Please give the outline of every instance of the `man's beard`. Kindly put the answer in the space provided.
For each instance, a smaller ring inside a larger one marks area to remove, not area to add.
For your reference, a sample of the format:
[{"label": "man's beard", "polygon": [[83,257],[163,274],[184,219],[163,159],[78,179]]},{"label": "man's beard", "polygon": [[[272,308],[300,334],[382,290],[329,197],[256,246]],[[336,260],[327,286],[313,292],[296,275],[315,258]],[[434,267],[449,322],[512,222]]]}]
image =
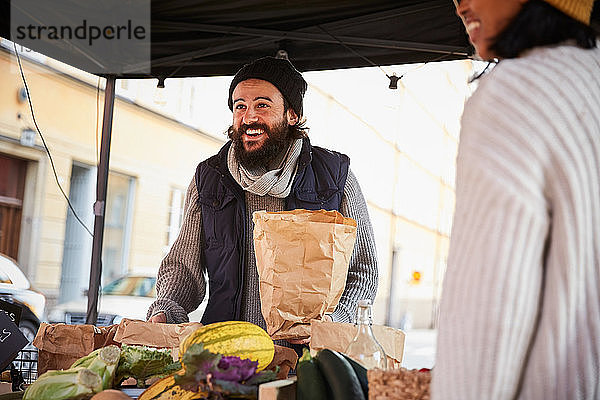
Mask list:
[{"label": "man's beard", "polygon": [[[238,130],[231,126],[228,131],[228,135],[232,140],[234,148],[234,153],[237,160],[244,168],[251,170],[260,167],[266,167],[273,160],[283,152],[287,150],[290,142],[289,126],[284,119],[280,123],[271,129],[265,124],[256,123],[250,124],[242,124]],[[259,148],[251,150],[246,150],[242,138],[247,129],[263,129],[263,135],[267,135],[267,138]]]}]

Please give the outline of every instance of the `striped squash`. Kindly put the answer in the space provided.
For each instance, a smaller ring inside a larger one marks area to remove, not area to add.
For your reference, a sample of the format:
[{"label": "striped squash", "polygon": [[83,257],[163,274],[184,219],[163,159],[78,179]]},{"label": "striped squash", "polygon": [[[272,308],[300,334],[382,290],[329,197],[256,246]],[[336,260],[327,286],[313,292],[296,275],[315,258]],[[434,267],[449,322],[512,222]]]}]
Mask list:
[{"label": "striped squash", "polygon": [[203,326],[198,329],[186,337],[181,343],[179,349],[179,357],[181,361],[183,355],[188,348],[193,344],[202,343],[205,349],[213,353],[217,353],[226,356],[237,356],[243,359],[249,359],[253,361],[258,361],[257,371],[262,370],[270,364],[274,356],[274,345],[272,340],[268,334],[260,327],[252,323],[240,321],[224,321]]}]

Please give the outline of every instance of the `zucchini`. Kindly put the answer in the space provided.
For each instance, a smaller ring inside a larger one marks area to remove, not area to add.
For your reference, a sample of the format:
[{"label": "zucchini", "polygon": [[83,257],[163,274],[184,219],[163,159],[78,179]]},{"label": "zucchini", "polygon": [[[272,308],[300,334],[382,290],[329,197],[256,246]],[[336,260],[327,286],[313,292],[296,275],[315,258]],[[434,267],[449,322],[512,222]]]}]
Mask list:
[{"label": "zucchini", "polygon": [[364,393],[359,380],[350,363],[339,353],[335,351],[327,349],[322,349],[317,355],[318,367],[325,378],[331,391],[333,400],[366,400]]},{"label": "zucchini", "polygon": [[327,385],[324,378],[319,369],[314,359],[311,358],[310,353],[307,348],[303,348],[303,354],[298,363],[296,370],[297,379],[296,394],[296,400],[327,400],[329,397],[327,391]]},{"label": "zucchini", "polygon": [[368,399],[368,386],[367,369],[359,363],[354,360],[348,356],[342,353],[343,357],[349,362],[355,373],[359,381],[365,397]]}]

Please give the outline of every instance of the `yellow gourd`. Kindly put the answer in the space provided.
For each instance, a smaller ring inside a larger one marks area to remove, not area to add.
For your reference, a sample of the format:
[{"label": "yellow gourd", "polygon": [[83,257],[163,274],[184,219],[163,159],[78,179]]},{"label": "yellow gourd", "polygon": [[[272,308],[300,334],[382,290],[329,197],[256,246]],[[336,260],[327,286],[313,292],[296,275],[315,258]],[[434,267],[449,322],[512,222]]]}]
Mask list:
[{"label": "yellow gourd", "polygon": [[198,393],[182,389],[180,386],[175,384],[174,376],[172,375],[165,378],[158,380],[142,393],[138,399],[139,400],[182,400],[205,399],[208,393],[198,392]]},{"label": "yellow gourd", "polygon": [[226,321],[211,324],[201,327],[186,337],[181,343],[179,349],[179,357],[181,362],[184,352],[193,344],[202,343],[205,349],[213,353],[217,353],[226,356],[237,356],[243,359],[249,359],[253,361],[258,361],[257,371],[262,370],[270,364],[274,356],[274,345],[272,340],[265,330],[254,324],[248,322],[238,321]]}]

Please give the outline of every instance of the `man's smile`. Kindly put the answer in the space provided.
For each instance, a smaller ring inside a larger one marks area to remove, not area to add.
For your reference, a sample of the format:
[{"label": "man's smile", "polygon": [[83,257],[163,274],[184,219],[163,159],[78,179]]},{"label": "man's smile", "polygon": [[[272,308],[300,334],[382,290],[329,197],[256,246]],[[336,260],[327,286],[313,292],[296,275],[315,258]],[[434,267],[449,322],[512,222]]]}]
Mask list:
[{"label": "man's smile", "polygon": [[241,138],[244,144],[251,146],[252,147],[246,147],[247,150],[250,150],[250,148],[254,148],[263,144],[269,137],[269,135],[265,129],[257,127],[251,127],[253,128],[248,128],[243,131],[244,133]]},{"label": "man's smile", "polygon": [[250,128],[245,131],[245,133],[246,135],[256,137],[254,136],[259,136],[263,134],[264,132],[264,130],[259,128]]}]

